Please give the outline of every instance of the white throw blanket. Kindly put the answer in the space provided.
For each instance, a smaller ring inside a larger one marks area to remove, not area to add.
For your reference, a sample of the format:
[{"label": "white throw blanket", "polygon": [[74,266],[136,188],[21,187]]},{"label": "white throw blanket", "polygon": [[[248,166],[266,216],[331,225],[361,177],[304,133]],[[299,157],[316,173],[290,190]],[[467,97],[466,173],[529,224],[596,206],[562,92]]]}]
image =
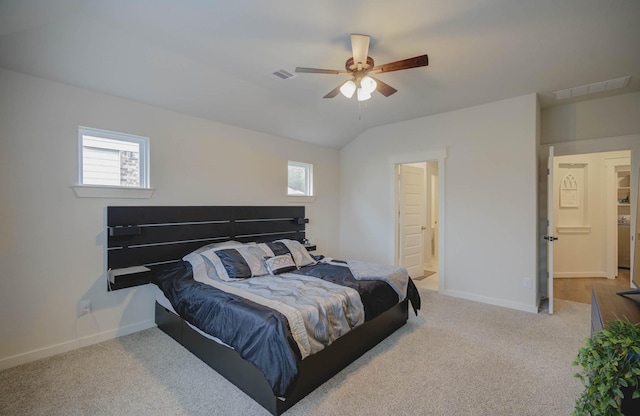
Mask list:
[{"label": "white throw blanket", "polygon": [[[371,263],[355,260],[348,260],[347,265],[356,280],[381,280],[386,282],[395,290],[399,297],[400,302],[406,298],[409,276],[406,268],[397,266]],[[334,264],[341,264],[339,263],[331,263]]]}]

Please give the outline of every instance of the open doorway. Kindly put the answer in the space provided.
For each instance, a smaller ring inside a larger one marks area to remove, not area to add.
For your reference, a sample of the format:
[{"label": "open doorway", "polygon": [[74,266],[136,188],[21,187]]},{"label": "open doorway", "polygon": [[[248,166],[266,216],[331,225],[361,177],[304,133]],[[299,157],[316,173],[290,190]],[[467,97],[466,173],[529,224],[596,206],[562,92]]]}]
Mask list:
[{"label": "open doorway", "polygon": [[629,229],[631,222],[630,173],[631,151],[607,152],[558,156],[554,158],[554,233],[559,239],[553,244],[554,272],[554,298],[587,303],[591,303],[591,288],[593,284],[609,284],[629,288],[631,283],[629,270],[630,266],[631,250]]},{"label": "open doorway", "polygon": [[439,213],[439,167],[437,161],[425,161],[397,165],[397,193],[398,225],[397,229],[398,253],[398,264],[407,268],[410,275],[419,286],[428,289],[438,291],[439,287],[438,263],[439,253],[439,229],[438,225]]},{"label": "open doorway", "polygon": [[[548,177],[556,177],[553,167],[548,170],[549,154],[552,160],[561,156],[632,150],[631,157],[630,201],[634,208],[631,212],[631,225],[630,229],[636,231],[631,240],[631,252],[636,254],[640,252],[635,236],[640,236],[640,227],[636,217],[638,196],[640,165],[640,134],[633,135],[609,137],[595,139],[565,142],[543,145],[539,146],[539,196],[538,200],[539,216],[539,241],[538,252],[539,256],[537,293],[541,309],[545,309],[546,300],[550,297],[555,297],[549,284],[554,281],[554,257],[549,255],[549,248],[554,246],[558,241],[550,242],[545,236],[554,237],[556,221],[549,225],[547,220],[552,216],[553,211],[548,209],[550,195],[554,203],[558,196],[553,187],[549,188],[548,183]],[[640,262],[635,254],[631,259],[629,273],[633,282],[632,287],[640,286],[640,271],[637,267]],[[616,250],[616,242],[613,235],[606,235],[606,250]],[[607,202],[616,206],[616,194],[606,195]],[[608,281],[602,278],[594,278],[604,283]],[[617,220],[614,214],[613,219],[615,227]],[[549,299],[549,307],[553,299]],[[607,167],[611,171],[613,167]]]}]

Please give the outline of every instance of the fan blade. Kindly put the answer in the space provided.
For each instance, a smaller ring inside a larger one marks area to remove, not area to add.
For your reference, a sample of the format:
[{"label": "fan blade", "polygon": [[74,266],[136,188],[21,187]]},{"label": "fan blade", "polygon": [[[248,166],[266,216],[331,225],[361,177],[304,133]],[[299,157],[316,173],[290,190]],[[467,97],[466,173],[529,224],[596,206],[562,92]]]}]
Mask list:
[{"label": "fan blade", "polygon": [[314,68],[296,67],[295,72],[298,73],[308,73],[329,74],[346,74],[348,75],[349,73],[345,71],[336,70],[322,69]]},{"label": "fan blade", "polygon": [[354,60],[354,64],[358,65],[358,63],[365,65],[367,61],[368,52],[370,40],[370,36],[356,34],[352,34],[351,37],[352,51]]},{"label": "fan blade", "polygon": [[340,89],[344,83],[342,83],[339,85],[324,96],[323,98],[334,98],[340,91]]},{"label": "fan blade", "polygon": [[425,66],[429,65],[428,64],[428,57],[426,54],[419,56],[377,66],[375,67],[369,72],[374,74],[379,73],[396,71]]},{"label": "fan blade", "polygon": [[376,81],[377,85],[376,90],[386,97],[388,97],[393,94],[397,92],[397,90],[389,85],[381,81],[377,78],[371,77],[372,78]]}]

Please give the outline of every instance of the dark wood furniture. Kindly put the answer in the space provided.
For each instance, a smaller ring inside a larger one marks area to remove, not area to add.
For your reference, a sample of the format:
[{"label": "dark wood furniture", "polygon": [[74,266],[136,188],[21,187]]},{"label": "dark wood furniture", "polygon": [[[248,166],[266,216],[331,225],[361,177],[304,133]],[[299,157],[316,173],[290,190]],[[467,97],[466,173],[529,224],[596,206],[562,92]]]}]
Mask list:
[{"label": "dark wood furniture", "polygon": [[[618,319],[626,319],[635,324],[640,324],[640,305],[634,301],[616,294],[626,289],[619,286],[597,284],[592,287],[591,328],[591,336],[606,327],[609,323]],[[640,399],[630,399],[630,393],[624,392],[625,397],[622,401],[621,411],[626,415],[640,415]]]},{"label": "dark wood furniture", "polygon": [[[164,264],[180,261],[183,256],[196,249],[211,242],[237,240],[244,242],[253,241],[269,241],[286,238],[302,241],[305,237],[305,207],[280,207],[261,206],[246,207],[107,207],[108,240],[107,263],[110,270],[141,266],[149,267],[150,271],[124,278],[117,284],[109,283],[110,290],[150,283],[152,275]],[[287,397],[279,398],[275,396],[264,376],[257,368],[242,358],[237,352],[202,335],[178,316],[156,303],[155,318],[158,327],[239,388],[274,415],[279,415],[405,324],[408,318],[408,301],[405,300],[384,313],[354,329],[323,350],[302,360],[299,366],[299,375]],[[314,250],[316,245],[311,245],[306,249]]]},{"label": "dark wood furniture", "polygon": [[[305,239],[305,226],[308,221],[305,217],[305,207],[301,206],[129,206],[117,207],[109,206],[107,210],[107,268],[119,270],[136,266],[145,266],[153,270],[154,266],[180,261],[185,255],[209,243],[233,240],[244,242],[255,241],[260,242],[286,238],[301,241]],[[151,273],[134,273],[130,275],[119,275],[119,281],[109,282],[109,289],[114,290],[151,283]]]},{"label": "dark wood furniture", "polygon": [[609,323],[619,318],[626,319],[635,324],[640,324],[640,304],[616,294],[626,289],[619,286],[594,284],[592,289],[591,328],[591,334],[598,332]]},{"label": "dark wood furniture", "polygon": [[274,395],[263,374],[254,366],[245,360],[234,350],[205,337],[188,325],[183,319],[156,303],[156,322],[158,327],[265,408],[274,415],[281,414],[365,353],[406,323],[408,316],[408,305],[406,300],[386,312],[347,333],[323,350],[300,361],[299,376],[287,398],[279,398]]}]

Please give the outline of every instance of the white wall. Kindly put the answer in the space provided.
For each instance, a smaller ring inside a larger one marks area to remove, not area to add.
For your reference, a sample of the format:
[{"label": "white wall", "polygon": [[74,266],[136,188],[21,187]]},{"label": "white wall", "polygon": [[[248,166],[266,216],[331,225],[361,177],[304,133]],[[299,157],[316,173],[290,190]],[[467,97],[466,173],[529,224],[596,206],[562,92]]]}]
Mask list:
[{"label": "white wall", "polygon": [[[340,249],[342,257],[389,263],[394,263],[395,222],[394,217],[394,188],[391,167],[393,156],[445,148],[447,154],[444,166],[444,189],[438,189],[445,203],[440,224],[445,236],[440,242],[440,261],[445,267],[438,272],[444,281],[443,293],[524,310],[537,311],[537,301],[535,292],[537,219],[536,191],[537,101],[535,94],[376,128],[367,131],[340,151],[341,176],[340,181]],[[530,279],[531,287],[524,287],[522,279]]]},{"label": "white wall", "polygon": [[[103,239],[105,207],[109,205],[286,205],[287,159],[314,163],[315,202],[307,204],[308,234],[325,254],[337,257],[339,162],[337,150],[307,144],[196,118],[87,90],[7,71],[0,70],[0,270],[0,368],[6,367],[154,325],[152,285],[113,292],[106,291]],[[142,135],[151,137],[151,185],[157,189],[152,199],[125,200],[121,199],[77,198],[70,186],[77,184],[78,125]],[[93,314],[77,318],[78,302],[87,297],[93,301]]]},{"label": "white wall", "polygon": [[576,103],[560,105],[541,110],[541,144],[548,144],[622,136],[640,133],[640,92],[636,92],[609,97],[590,100]]}]

